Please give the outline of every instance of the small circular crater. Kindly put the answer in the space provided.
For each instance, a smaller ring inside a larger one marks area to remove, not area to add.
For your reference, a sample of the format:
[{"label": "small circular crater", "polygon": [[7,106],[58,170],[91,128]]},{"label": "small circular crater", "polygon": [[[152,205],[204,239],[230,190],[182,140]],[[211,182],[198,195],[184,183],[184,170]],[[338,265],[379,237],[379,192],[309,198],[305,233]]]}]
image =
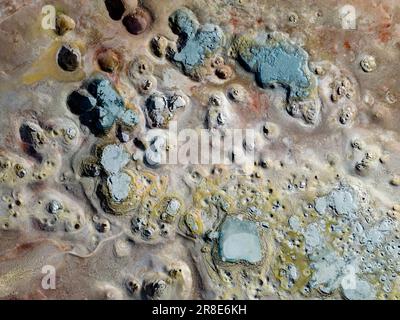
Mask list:
[{"label": "small circular crater", "polygon": [[123,1],[121,0],[105,0],[105,4],[110,17],[112,19],[117,21],[121,19],[125,11],[125,7]]},{"label": "small circular crater", "polygon": [[57,57],[57,62],[60,68],[64,70],[64,71],[71,72],[75,71],[80,65],[81,55],[78,49],[72,47],[68,45],[62,45],[62,46],[58,52]]}]

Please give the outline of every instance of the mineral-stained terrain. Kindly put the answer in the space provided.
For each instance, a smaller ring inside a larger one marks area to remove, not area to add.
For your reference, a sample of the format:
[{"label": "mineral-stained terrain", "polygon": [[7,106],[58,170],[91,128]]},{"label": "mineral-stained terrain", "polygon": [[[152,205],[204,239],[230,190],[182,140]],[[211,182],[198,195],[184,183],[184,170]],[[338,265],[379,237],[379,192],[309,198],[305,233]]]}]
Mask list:
[{"label": "mineral-stained terrain", "polygon": [[[400,6],[398,0],[92,0],[0,0],[0,299],[398,299],[400,295]],[[188,141],[171,139],[170,131],[205,134],[210,141],[197,150],[198,157],[187,156]],[[238,143],[228,145],[228,133],[235,129],[253,132]],[[218,149],[219,141],[227,145],[218,161],[201,158],[210,150]]]}]

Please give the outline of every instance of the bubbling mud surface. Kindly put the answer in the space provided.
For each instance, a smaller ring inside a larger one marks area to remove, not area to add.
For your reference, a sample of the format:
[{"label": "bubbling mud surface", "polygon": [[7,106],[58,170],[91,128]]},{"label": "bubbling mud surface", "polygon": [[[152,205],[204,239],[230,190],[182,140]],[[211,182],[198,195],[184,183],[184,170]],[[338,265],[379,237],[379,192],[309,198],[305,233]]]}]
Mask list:
[{"label": "bubbling mud surface", "polygon": [[[54,1],[54,29],[43,26],[45,1],[5,1],[0,4],[0,293],[1,299],[398,299],[400,295],[400,128],[400,79],[400,8],[396,0],[305,1],[149,0]],[[252,129],[253,135],[222,151],[223,163],[185,161],[186,151],[166,163],[162,155],[187,147],[186,140],[172,141],[167,132],[188,130],[207,133],[210,149],[216,149],[232,129]],[[47,268],[55,271],[55,290],[42,285]],[[342,9],[351,10],[344,18]],[[250,161],[239,162],[239,155]]]}]

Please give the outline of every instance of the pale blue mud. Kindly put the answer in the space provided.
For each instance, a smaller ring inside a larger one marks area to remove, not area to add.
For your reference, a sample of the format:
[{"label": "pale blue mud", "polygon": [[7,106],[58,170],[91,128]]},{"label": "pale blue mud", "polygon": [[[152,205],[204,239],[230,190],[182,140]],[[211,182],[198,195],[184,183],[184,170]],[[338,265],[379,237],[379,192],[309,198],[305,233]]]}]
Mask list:
[{"label": "pale blue mud", "polygon": [[308,53],[296,45],[285,39],[279,39],[279,40],[262,37],[256,39],[247,41],[242,38],[238,39],[237,59],[246,70],[254,73],[258,84],[264,88],[280,85],[287,89],[288,94],[288,98],[303,99],[308,98],[315,86],[315,82],[308,66]]},{"label": "pale blue mud", "polygon": [[108,79],[98,76],[100,77],[93,77],[86,81],[82,89],[72,92],[67,99],[67,103],[72,113],[79,114],[81,123],[85,125],[95,134],[102,134],[111,128],[116,121],[128,126],[135,126],[138,122],[138,115],[133,111],[126,108],[123,100]]},{"label": "pale blue mud", "polygon": [[169,18],[170,26],[174,33],[178,34],[179,38],[178,43],[178,52],[173,54],[172,59],[182,70],[186,74],[190,75],[195,68],[204,64],[206,58],[216,51],[223,43],[224,35],[220,27],[213,24],[205,24],[201,27],[194,13],[186,8],[181,8],[174,12]]},{"label": "pale blue mud", "polygon": [[110,175],[107,179],[107,183],[110,194],[113,200],[117,202],[121,202],[127,198],[129,194],[129,191],[131,187],[131,177],[127,174],[123,172],[117,172],[117,173]]},{"label": "pale blue mud", "polygon": [[101,157],[100,161],[105,171],[110,174],[115,174],[121,170],[129,161],[130,157],[128,153],[124,149],[122,145],[111,144],[106,146],[103,151]]}]

